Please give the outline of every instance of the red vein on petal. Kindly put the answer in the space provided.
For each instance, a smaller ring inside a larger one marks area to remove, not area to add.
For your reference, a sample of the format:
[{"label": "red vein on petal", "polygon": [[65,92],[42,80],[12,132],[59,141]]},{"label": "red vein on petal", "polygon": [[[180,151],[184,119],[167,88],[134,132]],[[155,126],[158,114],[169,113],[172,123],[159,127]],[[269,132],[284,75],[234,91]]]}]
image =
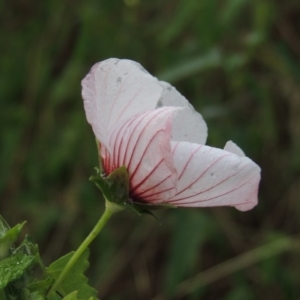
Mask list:
[{"label": "red vein on petal", "polygon": [[202,145],[198,145],[197,149],[195,151],[194,149],[192,153],[189,157],[185,164],[185,165],[180,174],[178,177],[178,179],[179,181],[185,171],[191,160],[198,151],[199,150],[202,148]]},{"label": "red vein on petal", "polygon": [[[166,189],[165,190],[154,193],[151,194],[143,197],[143,199],[145,199],[153,196],[154,195],[160,194],[171,190],[175,188],[173,187]],[[152,200],[148,200],[146,201],[153,202],[151,201],[162,200],[160,199],[154,199],[156,200],[150,199]]]},{"label": "red vein on petal", "polygon": [[[122,136],[121,139],[120,145],[118,147],[118,164],[119,166],[124,165],[125,161],[126,153],[123,154],[123,157],[121,157],[123,147],[124,143],[124,136]],[[124,123],[124,125],[120,131],[122,131],[122,133],[125,129],[125,133],[126,135],[126,130],[130,130],[129,128],[136,119],[137,118],[133,118],[126,122],[127,123],[129,124],[126,124],[126,128]]]},{"label": "red vein on petal", "polygon": [[[143,177],[145,178],[143,179],[132,188],[131,191],[132,192],[141,186],[154,172],[158,167],[164,160],[162,158],[147,175],[148,176]],[[131,177],[131,181],[132,179],[134,175]]]},{"label": "red vein on petal", "polygon": [[173,142],[174,145],[175,143],[177,144],[175,145],[174,146],[171,153],[172,153],[173,157],[175,152],[176,151],[178,146],[180,143],[180,142]]},{"label": "red vein on petal", "polygon": [[119,130],[115,139],[114,148],[114,161],[115,161],[117,166],[119,167],[120,165],[119,163],[120,151],[122,140],[122,135],[121,137],[121,141],[119,141],[120,133],[122,132],[122,128],[121,130]]},{"label": "red vein on petal", "polygon": [[112,167],[111,167],[109,162],[106,148],[103,146],[101,146],[101,151],[103,155],[104,156],[100,155],[102,156],[103,165],[106,175],[108,175],[111,171]]},{"label": "red vein on petal", "polygon": [[[120,94],[121,89],[126,81],[131,77],[133,73],[129,73],[127,77],[124,79],[119,87],[116,95],[111,106],[109,116],[109,122],[108,122],[110,126],[110,122],[113,109],[115,106]],[[110,69],[111,70],[107,72],[107,74],[112,70]],[[117,73],[116,71],[117,75],[119,75],[118,71]],[[117,117],[116,119],[118,119]]]},{"label": "red vein on petal", "polygon": [[[145,133],[145,129],[149,123],[159,115],[167,109],[168,108],[162,108],[154,111],[157,111],[156,114],[149,119],[146,124],[143,125],[143,129],[140,132],[138,136],[137,141],[141,138],[141,135]],[[130,159],[127,166],[128,170],[130,169],[130,164],[131,166],[132,159],[136,150],[137,146],[138,143],[135,143],[133,150],[131,154]],[[150,112],[154,112],[152,111],[150,111]],[[134,133],[134,130],[133,131]]]},{"label": "red vein on petal", "polygon": [[[118,131],[114,140],[113,147],[113,160],[118,163],[117,164],[119,167],[119,158],[118,160],[119,156],[120,148],[119,141],[120,133],[123,131],[121,130],[125,127],[123,127],[119,130]],[[114,134],[114,131],[110,138],[110,145]],[[122,139],[122,136],[121,137]]]},{"label": "red vein on petal", "polygon": [[[124,163],[125,163],[127,155],[127,153],[129,145],[131,145],[131,141],[133,137],[135,130],[139,124],[143,121],[142,114],[137,116],[136,116],[134,120],[138,120],[137,123],[138,124],[134,124],[134,128],[129,128],[131,129],[127,128],[130,130],[130,135],[126,145],[126,147],[124,155]],[[148,115],[153,111],[148,111],[145,115],[147,118],[147,114]],[[127,167],[128,170],[129,168],[129,164],[125,167]],[[131,156],[132,158],[132,153]]]},{"label": "red vein on petal", "polygon": [[[180,203],[176,203],[176,205],[184,204],[188,204],[199,203],[206,202],[211,200],[216,199],[229,194],[239,189],[250,182],[253,179],[258,175],[254,175],[256,176],[253,176],[248,180],[244,183],[236,188],[229,191],[220,195],[203,200],[194,201],[188,202],[185,201]],[[232,204],[235,205],[240,205],[240,203],[236,203],[238,204]],[[247,201],[246,203],[242,203],[244,204],[248,203]],[[169,202],[167,203],[171,203],[173,202]]]},{"label": "red vein on petal", "polygon": [[[127,129],[135,120],[135,118],[131,118],[125,122],[120,129],[118,126],[114,131],[112,135],[110,137],[110,144],[113,144],[114,160],[117,166],[121,166],[122,163],[120,161],[120,153],[122,148],[123,142],[123,136],[121,136],[121,140],[119,143],[119,139],[121,132],[122,134],[125,129],[125,133]],[[116,137],[113,142],[114,133],[118,128],[118,131]]]},{"label": "red vein on petal", "polygon": [[174,203],[181,200],[186,199],[188,199],[202,194],[218,186],[226,181],[231,178],[235,176],[242,171],[245,167],[244,165],[243,168],[242,168],[237,172],[233,174],[232,175],[227,177],[221,181],[216,184],[217,185],[212,186],[209,188],[193,195],[188,196],[183,198],[176,199],[169,202],[174,202]]},{"label": "red vein on petal", "polygon": [[154,141],[159,134],[160,136],[160,133],[164,132],[164,129],[162,129],[156,132],[155,133],[148,142],[139,161],[137,165],[133,171],[131,173],[131,180],[133,179],[136,173],[140,167],[147,152],[148,152],[149,146],[153,141],[153,139]]},{"label": "red vein on petal", "polygon": [[141,86],[139,89],[127,104],[120,113],[117,118],[117,119],[121,118],[121,117],[126,110],[127,110],[129,106],[132,102],[137,96],[140,92],[142,88]]},{"label": "red vein on petal", "polygon": [[167,180],[173,175],[171,174],[157,184],[151,187],[146,190],[142,191],[143,192],[138,193],[138,195],[135,193],[133,194],[139,197],[141,195],[142,195],[147,192],[155,188],[156,188]]},{"label": "red vein on petal", "polygon": [[[185,191],[197,182],[209,169],[219,161],[225,157],[226,156],[231,155],[233,154],[226,154],[220,157],[216,160],[207,168],[191,183],[186,187],[180,191],[180,192],[175,195],[175,196],[179,195]],[[208,152],[209,152],[214,148],[210,148]],[[199,147],[198,151],[200,149]]]},{"label": "red vein on petal", "polygon": [[[107,71],[106,70],[104,80],[102,81],[103,83],[104,99],[105,99],[104,104],[104,106],[106,109],[105,105],[106,107],[105,103],[106,104],[108,103],[107,98],[107,92],[106,88],[107,84],[107,80],[109,72]],[[109,118],[108,121],[106,125],[105,131],[107,132],[107,130],[109,123]],[[105,71],[102,68],[100,69],[103,71]],[[95,77],[95,81],[96,83],[96,79]],[[98,108],[97,106],[97,110],[98,112]]]}]

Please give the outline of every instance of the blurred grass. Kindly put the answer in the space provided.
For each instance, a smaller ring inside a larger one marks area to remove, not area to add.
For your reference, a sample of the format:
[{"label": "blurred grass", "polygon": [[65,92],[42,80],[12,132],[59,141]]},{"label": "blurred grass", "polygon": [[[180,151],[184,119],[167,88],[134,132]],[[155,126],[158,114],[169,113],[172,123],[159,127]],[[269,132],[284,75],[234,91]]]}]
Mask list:
[{"label": "blurred grass", "polygon": [[[172,82],[205,117],[209,128],[208,144],[221,148],[231,138],[254,160],[262,167],[262,178],[259,206],[250,212],[242,213],[230,208],[202,209],[179,209],[160,213],[162,227],[150,218],[140,218],[128,212],[116,216],[92,246],[89,274],[101,297],[112,300],[135,299],[150,299],[160,295],[164,299],[298,299],[300,292],[300,260],[299,249],[292,246],[281,246],[280,239],[291,241],[291,236],[299,233],[300,219],[300,5],[298,0],[277,1],[265,0],[201,0],[163,0],[143,1],[139,0],[33,1],[10,0],[0,2],[0,99],[1,103],[0,118],[1,129],[0,172],[1,214],[12,224],[28,219],[26,229],[40,245],[43,258],[47,263],[76,247],[98,219],[103,209],[101,195],[88,179],[97,163],[97,155],[92,132],[85,119],[80,92],[80,81],[94,62],[111,57],[129,58],[138,61],[147,69],[161,79]],[[217,279],[210,283],[209,271],[225,267]],[[259,262],[255,259],[260,247],[270,253]],[[178,292],[187,280],[192,280],[194,288],[186,288],[184,294]],[[238,259],[248,252],[250,264],[244,266]],[[235,270],[232,261],[238,264]]]}]

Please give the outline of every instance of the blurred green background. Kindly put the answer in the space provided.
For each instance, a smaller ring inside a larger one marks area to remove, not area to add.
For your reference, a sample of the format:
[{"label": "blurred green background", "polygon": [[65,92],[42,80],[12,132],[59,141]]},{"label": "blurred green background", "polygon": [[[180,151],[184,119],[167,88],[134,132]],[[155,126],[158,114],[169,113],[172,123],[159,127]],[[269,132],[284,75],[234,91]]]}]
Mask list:
[{"label": "blurred green background", "polygon": [[203,115],[209,127],[208,145],[222,147],[229,138],[237,143],[262,169],[259,204],[253,211],[243,213],[229,207],[209,209],[181,209],[159,212],[160,224],[150,217],[141,218],[128,211],[115,216],[91,247],[90,283],[98,289],[101,299],[117,300],[208,299],[244,300],[259,299],[299,299],[300,295],[300,70],[300,0],[275,1],[271,0],[108,0],[52,0],[38,1],[9,0],[0,2],[0,102],[1,143],[0,154],[0,212],[12,225],[27,219],[26,230],[40,246],[41,252],[46,264],[77,247],[91,229],[103,211],[103,202],[99,191],[88,179],[97,163],[97,153],[91,128],[86,121],[82,103],[80,81],[95,62],[111,57],[128,58],[138,61],[151,73],[173,84]]}]

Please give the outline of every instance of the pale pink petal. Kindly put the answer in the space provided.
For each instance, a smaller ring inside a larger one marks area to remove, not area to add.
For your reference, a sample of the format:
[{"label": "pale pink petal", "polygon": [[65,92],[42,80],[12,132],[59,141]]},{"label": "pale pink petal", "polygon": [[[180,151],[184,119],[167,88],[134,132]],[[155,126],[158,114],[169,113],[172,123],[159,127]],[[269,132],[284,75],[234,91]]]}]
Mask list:
[{"label": "pale pink petal", "polygon": [[173,161],[170,142],[171,136],[171,123],[174,112],[179,108],[170,107],[166,107],[143,113],[123,123],[118,123],[113,130],[110,139],[109,143],[112,153],[111,165],[118,167],[125,165],[129,173],[130,181],[130,195],[136,201],[159,203],[173,196],[176,192],[177,174]]},{"label": "pale pink petal", "polygon": [[181,95],[174,87],[167,83],[160,81],[163,88],[163,92],[160,101],[158,102],[158,106],[175,106],[184,108],[176,115],[173,121],[172,130],[172,141],[186,141],[201,144],[205,144],[207,136],[207,127],[205,122],[200,113],[197,112],[184,96]]},{"label": "pale pink petal", "polygon": [[193,206],[197,207],[214,206],[222,206],[226,205],[233,206],[240,210],[248,210],[254,207],[257,203],[258,186],[260,179],[260,169],[253,161],[246,157],[241,157],[230,152],[223,150],[193,143],[183,142],[172,142],[172,150],[174,159],[174,163],[178,173],[177,194],[166,202],[178,206]]},{"label": "pale pink petal", "polygon": [[162,88],[158,80],[147,72],[141,65],[133,61],[123,59],[123,60],[113,58],[101,62],[94,65],[91,70],[82,81],[82,96],[84,100],[84,106],[88,122],[91,124],[95,135],[98,140],[109,148],[107,142],[109,130],[118,122],[123,122],[135,116],[140,113],[155,109],[162,92]]},{"label": "pale pink petal", "polygon": [[245,154],[242,149],[239,148],[236,144],[231,141],[228,141],[225,145],[224,150],[225,150],[229,152],[231,152],[241,157],[245,157]]}]

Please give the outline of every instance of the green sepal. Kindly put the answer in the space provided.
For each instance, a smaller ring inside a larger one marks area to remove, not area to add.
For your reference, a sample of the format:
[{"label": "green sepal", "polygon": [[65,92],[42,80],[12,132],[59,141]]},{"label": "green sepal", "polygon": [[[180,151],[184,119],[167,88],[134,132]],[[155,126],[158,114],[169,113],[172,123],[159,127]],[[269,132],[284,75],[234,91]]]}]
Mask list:
[{"label": "green sepal", "polygon": [[142,203],[136,202],[132,205],[142,211],[147,210],[145,211],[152,210],[168,209],[172,208],[171,209],[177,208],[177,207],[171,204],[157,204],[155,205]]},{"label": "green sepal", "polygon": [[104,173],[103,161],[101,155],[101,143],[96,139],[95,138],[97,148],[98,150],[98,154],[99,168],[98,170],[100,174]]},{"label": "green sepal", "polygon": [[117,169],[116,169],[111,173],[107,176],[101,174],[99,169],[96,169],[97,173],[95,176],[90,176],[90,181],[94,182],[96,185],[102,192],[106,200],[110,201],[120,205],[126,205],[129,199],[129,178],[127,170],[125,166],[123,166]]},{"label": "green sepal", "polygon": [[[8,256],[11,248],[13,244],[18,238],[21,231],[26,222],[26,221],[21,224],[18,224],[12,228],[9,228],[8,224],[5,222],[3,218],[1,218],[0,224],[1,229],[0,238],[0,259],[2,259]],[[2,222],[4,221],[5,223]]]},{"label": "green sepal", "polygon": [[175,206],[168,204],[155,205],[142,203],[133,201],[130,199],[129,192],[129,177],[128,172],[125,166],[122,166],[111,173],[107,176],[101,173],[99,169],[96,168],[97,175],[90,177],[90,181],[94,182],[98,188],[103,192],[104,198],[111,202],[115,203],[125,208],[128,208],[134,211],[139,215],[146,214],[153,216],[157,220],[159,219],[155,216],[152,211],[154,210],[170,208],[176,208]]},{"label": "green sepal", "polygon": [[142,208],[137,205],[133,204],[127,204],[126,207],[132,210],[140,216],[144,214],[145,214],[149,215],[153,217],[159,222],[159,219],[158,218],[151,210]]},{"label": "green sepal", "polygon": [[153,217],[160,223],[160,221],[156,215],[151,211],[155,210],[173,208],[178,208],[175,206],[167,204],[157,205],[146,204],[135,202],[130,202],[132,203],[127,203],[126,206],[135,212],[139,215],[145,214],[149,215]]}]

